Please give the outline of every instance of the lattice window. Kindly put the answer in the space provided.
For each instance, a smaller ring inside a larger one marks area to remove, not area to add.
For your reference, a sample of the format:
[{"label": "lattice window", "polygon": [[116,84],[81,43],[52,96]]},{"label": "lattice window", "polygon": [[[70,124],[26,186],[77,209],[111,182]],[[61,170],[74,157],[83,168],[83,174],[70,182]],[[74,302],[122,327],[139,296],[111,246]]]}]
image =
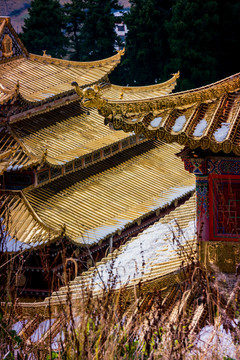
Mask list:
[{"label": "lattice window", "polygon": [[209,192],[210,228],[210,235],[212,240],[233,240],[240,239],[240,176],[217,175],[210,175]]},{"label": "lattice window", "polygon": [[73,170],[73,163],[72,162],[65,165],[65,172],[67,173]]},{"label": "lattice window", "polygon": [[115,144],[112,146],[112,153],[113,153],[119,150],[119,143]]},{"label": "lattice window", "polygon": [[38,184],[42,183],[49,180],[49,170],[46,170],[42,171],[37,174],[37,178]]},{"label": "lattice window", "polygon": [[51,178],[52,178],[62,175],[62,169],[60,168],[51,168],[50,170]]},{"label": "lattice window", "polygon": [[111,148],[109,147],[107,148],[105,148],[104,151],[104,157],[109,156],[111,153]]},{"label": "lattice window", "polygon": [[6,34],[3,39],[2,44],[2,56],[5,57],[11,57],[13,54],[13,45],[11,37],[7,34]]}]

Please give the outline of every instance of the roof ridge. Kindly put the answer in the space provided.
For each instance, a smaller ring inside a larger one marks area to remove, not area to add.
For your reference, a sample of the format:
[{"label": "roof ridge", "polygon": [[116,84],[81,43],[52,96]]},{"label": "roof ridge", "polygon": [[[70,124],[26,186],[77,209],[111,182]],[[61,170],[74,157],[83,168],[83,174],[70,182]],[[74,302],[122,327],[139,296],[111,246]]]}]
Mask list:
[{"label": "roof ridge", "polygon": [[114,61],[120,61],[121,57],[124,55],[125,49],[121,50],[120,50],[115,54],[107,58],[99,60],[82,62],[80,61],[74,61],[62,59],[54,58],[51,57],[46,55],[40,55],[29,53],[29,59],[41,62],[47,63],[51,63],[57,65],[63,65],[76,67],[80,66],[83,67],[96,66],[100,66],[108,63]]},{"label": "roof ridge", "polygon": [[114,84],[110,84],[110,85],[112,88],[121,89],[124,91],[142,91],[159,89],[164,88],[168,85],[171,84],[176,85],[176,80],[180,77],[180,73],[179,71],[176,73],[172,74],[172,77],[164,82],[163,82],[156,84],[141,86],[123,86]]}]

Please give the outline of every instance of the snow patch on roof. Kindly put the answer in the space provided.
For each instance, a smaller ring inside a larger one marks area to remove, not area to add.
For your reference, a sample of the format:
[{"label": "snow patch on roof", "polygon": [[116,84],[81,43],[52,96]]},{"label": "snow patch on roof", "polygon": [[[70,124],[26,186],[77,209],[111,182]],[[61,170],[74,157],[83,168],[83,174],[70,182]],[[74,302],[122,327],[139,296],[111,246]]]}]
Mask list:
[{"label": "snow patch on roof", "polygon": [[150,123],[151,126],[153,127],[157,127],[161,124],[162,118],[163,117],[157,117],[153,119]]},{"label": "snow patch on roof", "polygon": [[[81,242],[88,244],[92,244],[97,242],[115,232],[119,230],[121,231],[124,230],[125,226],[130,223],[138,219],[130,219],[114,218],[112,224],[108,224],[92,229],[86,231],[81,237]],[[159,198],[154,198],[152,204],[147,206],[145,212],[146,214],[151,211],[154,211],[158,209],[169,205],[175,200],[182,197],[191,191],[195,190],[195,184],[191,186],[182,186],[169,188],[169,189],[160,193]],[[139,212],[139,218],[144,214]]]},{"label": "snow patch on roof", "polygon": [[230,125],[230,123],[222,123],[220,128],[219,128],[215,131],[213,135],[216,141],[221,142],[225,139],[229,131]]},{"label": "snow patch on roof", "polygon": [[202,136],[207,126],[208,125],[206,120],[204,119],[202,119],[196,126],[196,127],[194,131],[193,136],[198,137]]},{"label": "snow patch on roof", "polygon": [[188,225],[185,229],[179,229],[177,223],[177,219],[176,219],[166,224],[159,222],[155,224],[147,229],[132,241],[131,241],[124,247],[122,252],[114,260],[110,260],[106,263],[99,266],[96,274],[95,272],[93,281],[95,290],[99,290],[103,287],[103,283],[106,285],[111,285],[114,281],[114,287],[118,288],[122,285],[126,284],[133,279],[142,277],[146,273],[150,272],[154,265],[169,261],[171,258],[176,257],[177,244],[172,240],[177,237],[182,245],[188,241],[194,239],[196,230],[195,221],[190,221]]},{"label": "snow patch on roof", "polygon": [[173,125],[172,129],[174,132],[180,132],[178,131],[182,130],[183,127],[186,121],[186,119],[185,115],[182,115],[178,117],[175,122],[174,127]]},{"label": "snow patch on roof", "polygon": [[30,338],[32,342],[36,342],[40,340],[43,335],[44,335],[53,323],[54,323],[55,319],[50,319],[52,320],[45,320],[39,324],[38,328],[37,328],[31,336],[31,338]]}]

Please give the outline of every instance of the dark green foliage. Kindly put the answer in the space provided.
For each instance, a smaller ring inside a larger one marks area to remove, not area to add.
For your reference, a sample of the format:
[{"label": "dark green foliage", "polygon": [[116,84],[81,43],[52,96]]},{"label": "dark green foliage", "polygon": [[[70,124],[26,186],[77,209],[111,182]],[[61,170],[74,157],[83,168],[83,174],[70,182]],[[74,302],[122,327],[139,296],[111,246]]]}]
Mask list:
[{"label": "dark green foliage", "polygon": [[120,7],[117,0],[85,0],[86,13],[86,17],[82,29],[82,43],[81,60],[85,60],[88,61],[102,59],[113,55],[115,51],[114,50],[114,45],[117,40],[117,36],[114,29],[115,19],[111,9],[120,9]]},{"label": "dark green foliage", "polygon": [[86,17],[85,4],[85,0],[71,0],[71,2],[65,4],[65,12],[66,16],[65,20],[66,24],[66,34],[68,37],[70,44],[69,52],[71,60],[80,60],[82,52],[82,28]]},{"label": "dark green foliage", "polygon": [[215,81],[216,77],[217,60],[214,51],[216,40],[218,35],[216,32],[219,23],[218,8],[217,1],[213,0],[209,1],[194,0],[196,1],[184,0],[177,0],[172,9],[172,15],[166,26],[168,31],[170,50],[171,48],[171,60],[167,69],[170,71],[180,70],[181,80],[179,81],[181,89],[189,89]]},{"label": "dark green foliage", "polygon": [[64,14],[58,0],[33,0],[29,9],[29,17],[24,21],[23,32],[20,36],[22,40],[28,51],[33,53],[42,55],[42,50],[47,50],[47,54],[49,54],[54,57],[60,57],[64,56],[66,52],[65,48],[67,41],[62,31],[64,22]]},{"label": "dark green foliage", "polygon": [[130,0],[131,6],[129,14],[126,15],[124,19],[128,29],[128,32],[126,40],[126,53],[122,63],[115,72],[113,79],[124,85],[128,83],[131,85],[145,85],[155,83],[163,80],[163,69],[169,60],[169,51],[166,32],[164,26],[165,20],[169,18],[172,1],[170,0]]},{"label": "dark green foliage", "polygon": [[164,69],[167,73],[178,70],[180,70],[179,90],[189,89],[208,84],[239,71],[237,62],[236,51],[239,41],[239,3],[236,1],[220,2],[215,0],[204,1],[198,0],[193,1],[187,0],[176,0],[172,10],[172,15],[170,19],[166,24],[168,32],[169,42],[171,53],[171,59],[170,64]]},{"label": "dark green foliage", "polygon": [[217,43],[217,50],[218,72],[218,78],[220,79],[233,74],[239,72],[239,59],[237,54],[240,43],[240,34],[239,30],[240,24],[240,2],[237,0],[227,0],[229,1],[218,2],[219,10],[219,16],[220,18]]}]

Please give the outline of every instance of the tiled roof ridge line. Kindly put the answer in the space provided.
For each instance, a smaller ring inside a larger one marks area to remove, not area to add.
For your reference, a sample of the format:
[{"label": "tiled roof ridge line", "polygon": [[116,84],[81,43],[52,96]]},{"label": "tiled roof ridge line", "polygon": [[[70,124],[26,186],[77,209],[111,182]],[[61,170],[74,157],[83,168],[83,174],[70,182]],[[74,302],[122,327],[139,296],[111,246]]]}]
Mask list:
[{"label": "tiled roof ridge line", "polygon": [[9,126],[9,124],[6,124],[6,128],[11,135],[19,146],[20,146],[24,153],[34,162],[34,159],[36,163],[41,162],[44,156],[44,151],[41,158],[36,156],[29,152],[29,151],[24,144],[19,138],[15,132],[12,127]]},{"label": "tiled roof ridge line", "polygon": [[125,49],[124,49],[117,51],[117,53],[107,58],[99,60],[84,62],[67,60],[49,57],[45,55],[45,56],[29,53],[29,58],[36,61],[58,65],[63,65],[76,67],[80,66],[82,67],[97,66],[101,66],[115,61],[119,62],[122,56],[124,55]]},{"label": "tiled roof ridge line", "polygon": [[48,225],[40,218],[31,205],[23,192],[24,191],[19,191],[19,194],[20,196],[23,200],[26,206],[33,217],[35,221],[37,221],[39,225],[43,227],[46,231],[56,233],[54,234],[59,235],[61,234],[63,229],[59,230],[53,228]]},{"label": "tiled roof ridge line", "polygon": [[[127,112],[126,105],[134,106],[135,104],[139,104],[143,103],[147,105],[147,104],[151,103],[158,107],[162,110],[166,108],[184,108],[193,104],[200,101],[201,103],[210,101],[220,97],[225,94],[231,93],[236,91],[240,89],[240,73],[236,74],[211,84],[206,85],[198,88],[170,94],[154,98],[145,99],[137,100],[114,100],[106,99],[100,96],[104,100],[106,101],[106,106],[109,107],[116,105],[118,106],[118,111],[115,113],[121,113],[123,110],[120,106],[124,106],[124,112]],[[87,104],[85,101],[85,107]]]},{"label": "tiled roof ridge line", "polygon": [[0,37],[1,37],[3,30],[6,24],[6,18],[4,18],[0,17],[0,20],[2,20],[2,22],[0,26]]},{"label": "tiled roof ridge line", "polygon": [[13,88],[9,89],[8,89],[5,87],[0,83],[0,93],[2,93],[6,95],[1,101],[0,99],[0,104],[2,105],[7,103],[8,101],[13,99],[14,97],[17,98],[19,94],[19,82],[17,82],[15,86]]},{"label": "tiled roof ridge line", "polygon": [[167,85],[172,84],[174,84],[175,81],[175,86],[176,84],[176,80],[180,77],[180,73],[179,71],[176,73],[172,74],[172,77],[164,82],[156,84],[149,85],[143,86],[123,86],[114,84],[110,84],[112,88],[120,89],[127,92],[128,91],[139,91],[154,90],[163,88]]},{"label": "tiled roof ridge line", "polygon": [[[84,168],[80,168],[72,171],[66,174],[62,177],[67,176],[73,173],[76,173],[84,169],[90,168],[96,164],[100,163],[105,160],[108,160],[122,152],[131,149],[135,147],[135,144],[131,145],[122,151],[118,152],[117,153],[112,155],[107,158],[98,160],[93,160],[89,165],[87,164]],[[43,161],[47,164],[52,168],[61,168],[65,166],[65,165],[74,161],[74,160],[83,158],[95,152],[95,150],[86,155],[82,155],[61,165],[53,164],[49,162],[48,157],[50,158],[50,156],[48,156],[47,151],[43,153]],[[38,184],[37,188],[27,187],[22,190],[25,193],[31,192],[32,190],[45,186],[51,182],[57,181],[60,179],[58,178],[54,178],[47,182],[48,183],[44,183]],[[110,170],[114,170],[116,166],[109,165],[111,166],[107,168],[91,175],[90,176],[90,177],[95,176],[100,176],[104,173]],[[118,165],[121,165],[133,159],[138,156],[141,156],[141,154],[137,154],[132,156],[128,159],[123,161]],[[146,153],[151,150],[149,149],[147,149],[142,151]],[[85,178],[81,181],[89,180],[89,176]],[[148,140],[144,140],[146,141],[136,145],[140,145],[144,143],[148,142]],[[66,188],[69,188],[75,184],[71,184]],[[104,146],[100,149],[103,149],[109,146]],[[117,141],[112,144],[118,143],[120,141]],[[38,164],[38,162],[35,163]]]}]

